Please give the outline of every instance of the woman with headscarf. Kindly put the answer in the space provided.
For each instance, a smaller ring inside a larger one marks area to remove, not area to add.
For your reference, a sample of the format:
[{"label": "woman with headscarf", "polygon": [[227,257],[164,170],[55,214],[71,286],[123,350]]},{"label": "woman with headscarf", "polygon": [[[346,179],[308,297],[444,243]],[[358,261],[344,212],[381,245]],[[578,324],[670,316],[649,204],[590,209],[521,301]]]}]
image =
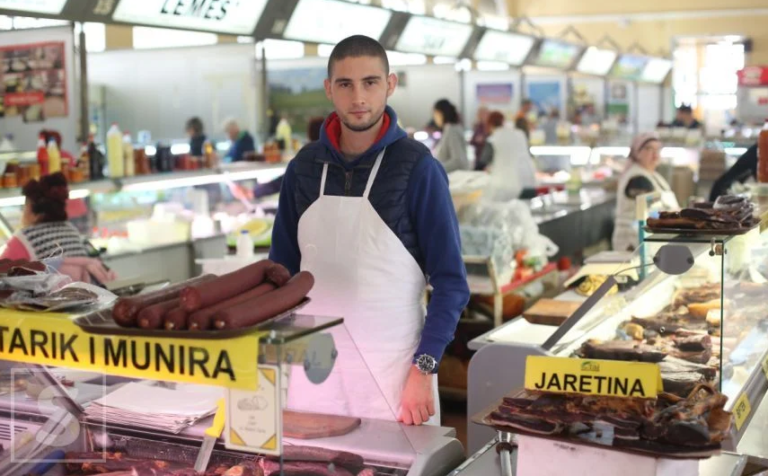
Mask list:
[{"label": "woman with headscarf", "polygon": [[670,192],[671,188],[667,182],[656,170],[660,162],[662,145],[657,134],[653,133],[643,133],[635,137],[632,143],[629,156],[630,162],[628,167],[620,177],[617,191],[616,222],[612,239],[613,249],[619,251],[627,251],[636,249],[639,241],[636,211],[636,197],[643,194],[654,192]]}]

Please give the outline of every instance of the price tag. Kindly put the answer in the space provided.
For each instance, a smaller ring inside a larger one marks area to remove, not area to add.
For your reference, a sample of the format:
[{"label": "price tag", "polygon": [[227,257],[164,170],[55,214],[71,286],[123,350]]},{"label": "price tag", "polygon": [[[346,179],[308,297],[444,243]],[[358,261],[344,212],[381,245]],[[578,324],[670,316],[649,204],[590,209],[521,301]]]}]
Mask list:
[{"label": "price tag", "polygon": [[282,408],[281,404],[282,382],[282,377],[280,369],[273,365],[261,364],[258,369],[259,373],[258,391],[251,391],[232,389],[228,389],[226,403],[227,415],[224,435],[225,447],[233,450],[270,455],[280,455],[282,451]]},{"label": "price tag", "polygon": [[746,393],[743,393],[736,402],[733,409],[734,419],[737,430],[740,430],[743,425],[746,421],[751,411],[751,406]]}]

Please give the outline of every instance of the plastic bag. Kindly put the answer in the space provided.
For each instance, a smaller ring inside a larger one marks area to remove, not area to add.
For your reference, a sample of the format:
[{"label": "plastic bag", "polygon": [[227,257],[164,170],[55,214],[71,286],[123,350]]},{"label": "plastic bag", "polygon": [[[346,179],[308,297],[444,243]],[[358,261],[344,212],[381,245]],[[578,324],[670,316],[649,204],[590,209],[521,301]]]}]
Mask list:
[{"label": "plastic bag", "polygon": [[484,201],[469,206],[463,211],[462,221],[465,226],[492,228],[511,238],[513,251],[526,249],[530,258],[539,258],[542,262],[546,262],[548,257],[556,255],[559,250],[556,244],[547,237],[540,234],[538,226],[535,221],[527,204],[519,200],[513,200],[506,202],[496,202]]},{"label": "plastic bag", "polygon": [[[86,283],[76,282],[67,285],[53,292],[36,295],[29,291],[17,291],[0,303],[3,307],[15,309],[35,311],[46,311],[51,312],[60,311],[88,306],[105,306],[117,299],[116,295],[105,289]],[[47,275],[51,276],[61,276],[59,275]]]}]

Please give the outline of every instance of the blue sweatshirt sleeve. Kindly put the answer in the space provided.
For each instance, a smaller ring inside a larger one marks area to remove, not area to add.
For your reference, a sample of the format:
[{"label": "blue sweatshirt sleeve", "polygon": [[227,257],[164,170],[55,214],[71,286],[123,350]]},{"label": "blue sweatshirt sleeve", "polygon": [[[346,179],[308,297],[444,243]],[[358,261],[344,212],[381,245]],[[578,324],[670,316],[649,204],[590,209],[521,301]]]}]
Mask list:
[{"label": "blue sweatshirt sleeve", "polygon": [[418,244],[424,260],[425,271],[429,282],[434,289],[428,306],[425,324],[414,359],[420,355],[427,354],[440,361],[447,346],[453,339],[460,316],[469,299],[469,290],[464,262],[462,258],[460,236],[458,221],[449,191],[447,175],[441,164],[430,156],[420,161],[412,173],[407,192],[409,212],[416,228]]},{"label": "blue sweatshirt sleeve", "polygon": [[289,163],[283,176],[277,212],[272,233],[272,241],[269,256],[271,260],[281,264],[287,268],[292,275],[299,272],[301,257],[298,242],[298,214],[294,198],[295,184],[295,173],[293,169],[293,163]]}]

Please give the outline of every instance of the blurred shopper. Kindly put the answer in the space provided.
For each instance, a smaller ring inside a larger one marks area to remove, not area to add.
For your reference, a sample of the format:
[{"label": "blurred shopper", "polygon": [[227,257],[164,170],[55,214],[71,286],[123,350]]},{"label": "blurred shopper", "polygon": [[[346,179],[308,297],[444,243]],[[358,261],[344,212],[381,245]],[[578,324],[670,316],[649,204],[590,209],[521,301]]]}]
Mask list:
[{"label": "blurred shopper", "polygon": [[446,99],[441,99],[435,103],[433,110],[433,118],[436,125],[441,129],[442,133],[440,140],[437,145],[434,152],[436,157],[442,164],[447,174],[456,170],[469,170],[469,165],[467,154],[467,145],[464,135],[464,129],[460,124],[458,111],[455,106]]},{"label": "blurred shopper", "polygon": [[502,113],[495,111],[489,114],[487,126],[490,133],[483,153],[482,160],[490,170],[491,178],[491,184],[488,197],[495,201],[507,201],[518,198],[525,188],[536,188],[535,166],[529,151],[527,139],[522,131],[504,124],[505,120]]},{"label": "blurred shopper", "polygon": [[185,126],[185,130],[190,140],[190,150],[189,154],[194,157],[202,157],[204,154],[204,144],[206,140],[206,136],[204,133],[203,123],[199,117],[193,117],[188,119]]},{"label": "blurred shopper", "polygon": [[675,119],[672,123],[672,127],[679,127],[691,129],[697,129],[702,127],[702,125],[694,116],[692,107],[688,105],[681,105],[677,110]]},{"label": "blurred shopper", "polygon": [[470,143],[474,148],[475,152],[475,170],[483,170],[484,168],[480,161],[484,146],[489,133],[487,129],[487,124],[489,112],[485,106],[478,107],[477,116],[477,121],[474,126],[473,133]]},{"label": "blurred shopper", "polygon": [[524,134],[527,140],[531,139],[530,138],[530,124],[528,120],[524,117],[517,117],[515,120],[515,128],[520,131]]},{"label": "blurred shopper", "polygon": [[246,131],[241,129],[238,123],[235,119],[231,118],[225,121],[223,127],[232,144],[226,155],[227,161],[234,162],[245,160],[245,156],[256,151],[254,138]]},{"label": "blurred shopper", "polygon": [[620,177],[617,191],[616,222],[612,240],[614,250],[621,251],[630,251],[637,248],[639,239],[637,226],[636,205],[636,197],[643,194],[654,192],[670,192],[671,188],[667,182],[656,170],[660,162],[662,145],[657,134],[653,133],[643,133],[635,137],[632,143],[629,156],[630,162],[628,167]]},{"label": "blurred shopper", "polygon": [[25,185],[22,190],[25,200],[22,217],[22,227],[8,242],[0,258],[5,259],[37,261],[52,258],[61,258],[58,262],[58,271],[71,277],[76,281],[105,283],[115,279],[114,273],[107,270],[99,260],[88,257],[85,241],[76,228],[69,222],[66,207],[69,191],[66,179],[60,171],[43,177],[40,181],[32,180]]}]

